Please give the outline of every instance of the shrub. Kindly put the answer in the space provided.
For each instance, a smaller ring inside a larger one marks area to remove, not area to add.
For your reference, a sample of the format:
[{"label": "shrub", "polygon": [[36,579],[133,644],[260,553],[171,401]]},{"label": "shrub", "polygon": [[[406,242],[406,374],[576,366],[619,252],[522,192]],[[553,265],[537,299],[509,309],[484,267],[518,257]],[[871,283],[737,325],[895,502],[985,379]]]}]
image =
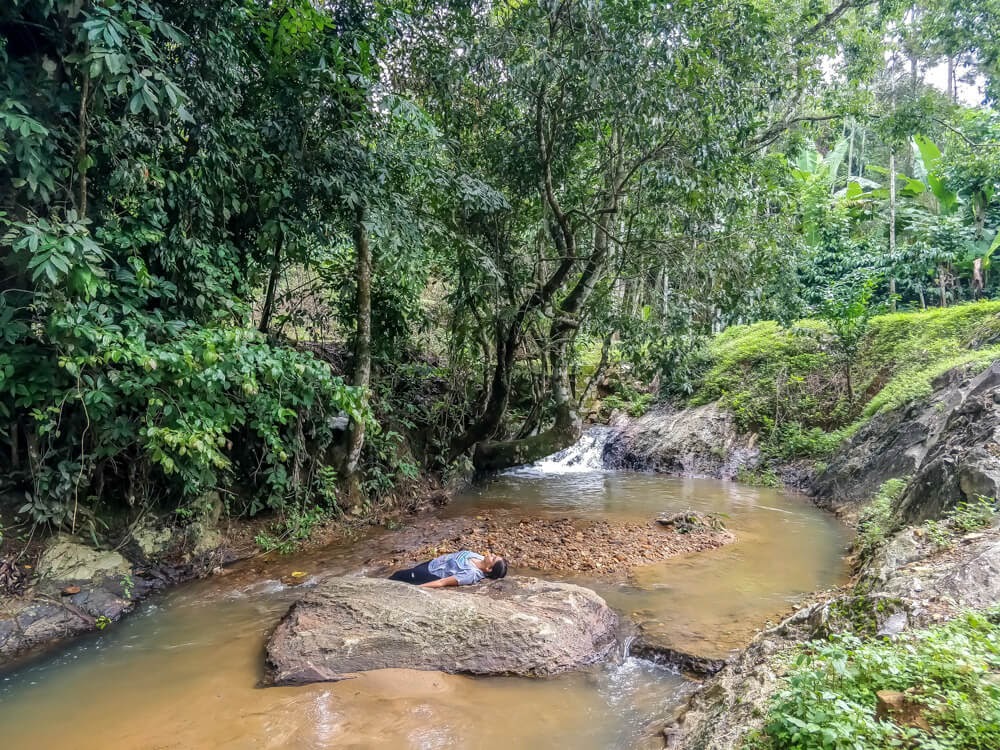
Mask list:
[{"label": "shrub", "polygon": [[884,482],[866,507],[861,511],[858,521],[858,533],[854,548],[862,560],[872,556],[876,550],[882,546],[891,530],[890,523],[894,504],[900,497],[906,486],[906,480],[899,478],[892,478]]},{"label": "shrub", "polygon": [[[911,747],[945,750],[1000,748],[1000,686],[991,677],[1000,667],[1000,609],[987,613],[969,613],[945,625],[908,634],[895,641],[870,641],[847,635],[834,637],[828,642],[814,642],[803,647],[787,678],[786,686],[776,694],[770,703],[763,734],[752,740],[754,745],[772,750],[878,750]],[[903,691],[924,707],[922,713],[932,727],[932,733],[875,719],[876,692],[882,690]]]},{"label": "shrub", "polygon": [[737,473],[737,481],[748,485],[766,487],[780,487],[782,484],[781,480],[772,468],[763,468],[751,469],[747,467],[741,467]]}]

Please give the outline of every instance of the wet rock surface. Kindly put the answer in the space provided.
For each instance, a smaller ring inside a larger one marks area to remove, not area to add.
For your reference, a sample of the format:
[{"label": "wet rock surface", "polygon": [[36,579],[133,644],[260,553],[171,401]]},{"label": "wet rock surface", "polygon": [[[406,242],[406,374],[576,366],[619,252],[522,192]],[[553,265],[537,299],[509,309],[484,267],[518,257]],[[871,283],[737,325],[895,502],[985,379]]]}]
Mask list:
[{"label": "wet rock surface", "polygon": [[572,670],[605,658],[616,643],[617,616],[595,592],[578,586],[529,578],[513,577],[459,589],[426,589],[384,579],[336,577],[325,580],[293,605],[274,631],[267,644],[268,684],[281,685],[340,680],[358,672],[387,668],[404,668],[476,675],[546,676]]},{"label": "wet rock surface", "polygon": [[624,421],[614,426],[605,446],[603,458],[607,468],[657,471],[663,473],[733,479],[741,469],[752,469],[758,465],[760,458],[754,435],[740,434],[731,415],[714,403],[682,410],[666,409],[654,410],[636,419]]},{"label": "wet rock surface", "polygon": [[896,509],[895,519],[900,526],[938,517],[961,501],[974,500],[978,494],[996,498],[1000,493],[1000,365],[999,361],[980,374],[970,377],[961,370],[950,371],[935,381],[933,394],[923,401],[877,416],[864,426],[832,457],[826,469],[811,485],[818,502],[847,517],[853,516],[861,505],[871,499],[885,480],[892,478],[908,478],[908,484]]},{"label": "wet rock surface", "polygon": [[551,520],[536,518],[517,519],[480,516],[451,532],[448,537],[413,550],[402,550],[392,557],[375,561],[378,567],[386,570],[406,567],[442,554],[468,549],[484,553],[491,549],[506,558],[512,571],[519,569],[572,572],[621,577],[634,567],[661,562],[676,555],[716,548],[733,541],[735,536],[721,528],[693,527],[686,532],[648,524],[566,519]]},{"label": "wet rock surface", "polygon": [[659,525],[667,527],[684,534],[700,531],[709,530],[721,531],[725,529],[722,519],[717,515],[688,510],[683,512],[664,513],[657,517],[656,521]]},{"label": "wet rock surface", "polygon": [[630,655],[647,660],[660,665],[668,666],[695,678],[704,678],[717,674],[726,664],[725,659],[716,659],[699,656],[639,639],[632,644],[629,650]]},{"label": "wet rock surface", "polygon": [[97,549],[72,536],[60,534],[48,541],[37,562],[32,579],[23,583],[17,596],[0,597],[0,665],[32,655],[63,640],[104,627],[117,621],[135,608],[137,602],[155,591],[202,575],[230,558],[219,532],[211,528],[210,534],[155,530],[141,534],[128,545],[129,553],[137,562],[133,562],[117,551]]}]

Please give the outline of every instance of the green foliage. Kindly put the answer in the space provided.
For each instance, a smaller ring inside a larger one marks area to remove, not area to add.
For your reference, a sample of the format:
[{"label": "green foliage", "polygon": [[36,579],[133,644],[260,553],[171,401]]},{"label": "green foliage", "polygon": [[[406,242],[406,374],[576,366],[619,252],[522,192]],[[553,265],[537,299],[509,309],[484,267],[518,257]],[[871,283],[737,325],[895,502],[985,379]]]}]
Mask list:
[{"label": "green foliage", "polygon": [[[821,335],[821,344],[830,350],[834,362],[843,372],[849,402],[853,403],[855,397],[852,381],[852,370],[863,340],[867,332],[872,318],[876,311],[872,299],[877,281],[873,276],[856,285],[834,285],[816,311],[816,317],[827,323],[832,334],[828,344]],[[820,329],[806,328],[807,333],[813,333]]]},{"label": "green foliage", "polygon": [[907,484],[906,479],[892,478],[884,482],[870,501],[860,512],[857,524],[857,537],[855,541],[855,550],[860,559],[868,559],[886,542],[892,531],[891,520],[896,501],[900,498]]},{"label": "green foliage", "polygon": [[769,487],[778,487],[782,486],[782,482],[779,476],[771,468],[760,468],[752,469],[745,467],[741,467],[737,473],[736,480],[741,483],[754,486]]},{"label": "green foliage", "polygon": [[995,498],[977,496],[973,501],[962,500],[945,514],[943,518],[925,521],[918,530],[926,538],[939,550],[951,547],[959,537],[967,533],[977,531],[993,524],[999,511]]},{"label": "green foliage", "polygon": [[289,554],[295,551],[303,541],[307,540],[316,528],[331,517],[330,511],[321,507],[303,504],[286,507],[277,523],[272,525],[270,529],[257,534],[254,542],[265,552],[277,551],[281,554]]},{"label": "green foliage", "polygon": [[800,321],[794,331],[769,321],[749,325],[729,328],[711,341],[709,347],[711,365],[693,399],[695,405],[717,400],[733,414],[740,429],[762,433],[764,450],[774,456],[784,458],[823,455],[829,449],[824,432],[840,427],[849,411],[846,398],[835,376],[831,353],[823,348],[819,339],[829,331],[827,324],[816,321]]},{"label": "green foliage", "polygon": [[[907,634],[894,641],[867,641],[852,635],[835,636],[828,642],[816,642],[803,647],[782,688],[771,701],[762,737],[755,738],[754,747],[772,750],[878,750],[910,746],[943,750],[996,747],[1000,741],[1000,688],[991,677],[1000,669],[1000,612],[969,613],[947,624]],[[924,716],[934,729],[932,733],[875,719],[875,693],[880,690],[900,690],[921,707]]]},{"label": "green foliage", "polygon": [[996,499],[977,495],[973,501],[961,501],[948,515],[948,519],[951,525],[960,533],[972,532],[991,526],[998,512]]},{"label": "green foliage", "polygon": [[[884,314],[846,322],[850,339],[841,342],[829,320],[802,320],[787,329],[771,321],[729,328],[711,340],[708,347],[710,366],[691,400],[695,405],[717,400],[735,416],[739,428],[761,434],[763,451],[775,458],[824,457],[874,415],[929,396],[934,379],[957,366],[975,373],[1000,357],[1000,302],[990,301],[915,312]],[[855,399],[848,398],[845,369],[850,364]]]},{"label": "green foliage", "polygon": [[871,321],[871,332],[862,354],[865,371],[876,384],[881,380],[884,384],[866,405],[863,414],[868,417],[929,395],[935,378],[956,367],[965,367],[972,372],[983,369],[1000,356],[1000,302],[984,302],[909,313],[900,313],[878,316]]},{"label": "green foliage", "polygon": [[624,382],[619,382],[614,393],[603,399],[602,404],[602,411],[607,413],[609,417],[612,411],[621,411],[632,417],[642,416],[648,409],[654,398],[654,394],[638,390],[634,385]]}]

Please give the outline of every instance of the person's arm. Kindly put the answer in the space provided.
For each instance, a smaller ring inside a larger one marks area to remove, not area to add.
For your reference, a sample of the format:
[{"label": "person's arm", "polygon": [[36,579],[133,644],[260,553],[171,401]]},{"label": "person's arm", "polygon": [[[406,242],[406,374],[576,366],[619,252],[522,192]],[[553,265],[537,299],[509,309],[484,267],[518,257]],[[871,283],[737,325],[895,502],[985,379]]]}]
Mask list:
[{"label": "person's arm", "polygon": [[456,576],[448,576],[450,577],[430,581],[420,585],[420,587],[431,588],[438,588],[452,586],[458,586],[459,582]]}]

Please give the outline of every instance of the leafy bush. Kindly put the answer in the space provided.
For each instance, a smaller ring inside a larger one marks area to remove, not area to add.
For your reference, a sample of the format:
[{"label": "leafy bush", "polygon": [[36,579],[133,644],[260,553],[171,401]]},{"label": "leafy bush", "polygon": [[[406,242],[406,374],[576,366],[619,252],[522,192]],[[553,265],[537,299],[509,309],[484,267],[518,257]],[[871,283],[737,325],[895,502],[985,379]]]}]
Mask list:
[{"label": "leafy bush", "polygon": [[769,487],[780,487],[782,484],[781,480],[775,472],[769,468],[764,468],[750,469],[746,467],[742,467],[738,470],[736,478],[738,482],[754,486]]},{"label": "leafy bush", "polygon": [[245,510],[252,514],[265,507],[280,508],[288,496],[308,490],[308,476],[332,438],[329,419],[342,412],[363,420],[361,396],[310,354],[269,344],[257,330],[203,326],[147,314],[117,319],[104,304],[84,310],[74,306],[52,312],[49,337],[22,345],[1,387],[7,385],[0,408],[31,407],[32,423],[26,430],[42,460],[32,465],[27,501],[20,510],[33,521],[72,526],[86,498],[97,504],[108,491],[124,492],[130,504],[149,495],[153,483],[176,503],[215,487],[238,487],[249,499]]},{"label": "leafy bush", "polygon": [[827,431],[818,427],[804,428],[797,420],[778,426],[762,446],[765,453],[772,457],[782,459],[807,458],[817,458],[827,456],[832,453],[843,440],[843,430]]},{"label": "leafy bush", "polygon": [[[787,677],[787,685],[771,700],[763,734],[751,742],[759,748],[774,750],[878,750],[911,747],[945,750],[1000,748],[1000,686],[993,677],[1000,668],[1000,610],[985,613],[970,613],[947,624],[905,635],[896,641],[866,641],[854,636],[835,636],[828,642],[814,642],[804,647]],[[933,729],[932,733],[875,719],[876,692],[882,690],[903,691],[923,707],[922,713]]]},{"label": "leafy bush", "polygon": [[961,532],[970,532],[985,528],[992,524],[998,512],[997,505],[995,498],[989,498],[978,494],[974,501],[961,501],[949,515],[952,526]]},{"label": "leafy bush", "polygon": [[928,520],[920,528],[921,533],[938,549],[945,549],[952,545],[955,539],[963,534],[985,528],[993,523],[998,513],[996,499],[978,495],[974,501],[961,501],[940,520]]}]

